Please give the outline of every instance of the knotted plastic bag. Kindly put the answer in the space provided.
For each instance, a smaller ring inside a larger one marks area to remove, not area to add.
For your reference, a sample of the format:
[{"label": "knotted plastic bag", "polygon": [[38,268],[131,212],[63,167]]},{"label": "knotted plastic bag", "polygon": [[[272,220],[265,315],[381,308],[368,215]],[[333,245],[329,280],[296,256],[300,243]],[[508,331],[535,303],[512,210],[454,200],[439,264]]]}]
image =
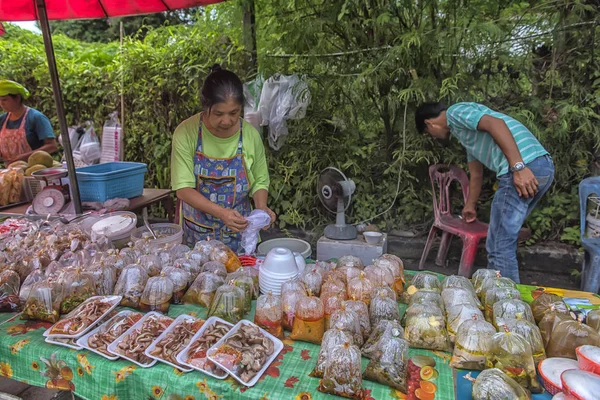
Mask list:
[{"label": "knotted plastic bag", "polygon": [[371,292],[370,297],[372,299],[376,297],[381,295],[382,296],[388,297],[393,300],[397,302],[397,295],[395,291],[391,288],[386,286],[380,286],[378,287],[374,287]]},{"label": "knotted plastic bag", "polygon": [[364,395],[362,387],[362,379],[361,354],[358,347],[347,342],[342,345],[335,346],[329,353],[325,366],[323,376],[317,389],[322,392],[355,399],[363,399]]},{"label": "knotted plastic bag", "polygon": [[466,289],[470,291],[475,298],[476,296],[475,290],[473,285],[469,279],[463,276],[457,275],[446,276],[442,282],[441,286],[442,290],[449,288],[462,288]]},{"label": "knotted plastic bag", "polygon": [[20,309],[22,302],[19,296],[20,277],[15,271],[9,270],[5,270],[0,273],[0,312],[12,312],[17,311]]},{"label": "knotted plastic bag", "polygon": [[122,296],[121,305],[126,307],[139,308],[140,298],[144,290],[148,277],[146,270],[140,266],[135,264],[131,264],[123,269],[115,286],[114,295],[118,295]]},{"label": "knotted plastic bag", "polygon": [[346,307],[343,303],[339,309],[332,314],[330,318],[330,326],[333,328],[340,328],[350,333],[353,337],[353,343],[358,346],[362,346],[363,342],[363,336],[362,336],[360,320],[358,314],[352,310],[346,308]]},{"label": "knotted plastic bag", "polygon": [[404,338],[404,330],[397,321],[382,320],[375,326],[373,326],[371,333],[369,337],[361,348],[362,355],[367,358],[377,357],[378,352],[381,350],[381,343],[391,337],[393,332],[396,331],[400,332],[399,337]]},{"label": "knotted plastic bag", "polygon": [[471,305],[477,307],[481,309],[483,308],[478,298],[472,292],[467,289],[460,287],[451,287],[443,290],[441,294],[445,307],[448,308],[459,305]]},{"label": "knotted plastic bag", "polygon": [[350,280],[348,283],[348,296],[364,302],[369,305],[371,300],[370,297],[373,288],[373,284],[369,280],[364,272],[361,272],[359,276]]},{"label": "knotted plastic bag", "polygon": [[502,300],[495,303],[493,307],[493,314],[494,318],[493,322],[496,327],[503,325],[503,321],[515,319],[528,321],[534,324],[534,318],[530,306],[521,300],[515,299],[510,299],[508,300]]},{"label": "knotted plastic bag", "polygon": [[325,367],[330,351],[337,346],[342,345],[347,342],[353,344],[352,335],[346,331],[340,328],[333,328],[326,331],[323,337],[319,353],[316,364],[309,376],[313,377],[322,378]]},{"label": "knotted plastic bag", "polygon": [[270,225],[271,219],[269,215],[265,210],[255,209],[245,218],[248,223],[246,229],[242,232],[241,245],[246,255],[254,254],[257,245],[259,240],[259,234],[260,230]]},{"label": "knotted plastic bag", "polygon": [[55,323],[59,320],[60,312],[60,305],[63,298],[63,288],[61,284],[57,282],[42,281],[37,283],[32,287],[24,307],[21,318],[31,320],[38,320]]},{"label": "knotted plastic bag", "polygon": [[295,310],[298,300],[306,295],[304,289],[301,291],[293,289],[282,289],[281,296],[283,316],[282,317],[282,324],[284,329],[290,331],[294,328],[293,327],[295,316]]},{"label": "knotted plastic bag", "polygon": [[547,311],[542,319],[538,325],[542,338],[545,347],[547,347],[552,333],[558,324],[563,321],[572,321],[573,317],[567,312],[563,312],[558,309],[556,309],[552,306],[549,311]]},{"label": "knotted plastic bag", "polygon": [[317,268],[313,268],[309,269],[307,267],[302,273],[300,277],[301,282],[303,282],[306,288],[306,290],[312,292],[315,296],[319,296],[320,294],[322,282],[322,276],[319,272]]},{"label": "knotted plastic bag", "polygon": [[396,291],[397,295],[401,295],[403,293],[405,280],[404,273],[404,265],[402,260],[398,257],[394,255],[388,254],[384,254],[373,261],[374,266],[385,269],[389,270],[394,278],[394,282],[393,289]]},{"label": "knotted plastic bag", "polygon": [[290,335],[290,339],[305,341],[317,344],[320,344],[325,330],[325,321],[323,304],[320,298],[312,296],[310,292],[308,296],[301,297],[296,303],[295,314],[292,331]]},{"label": "knotted plastic bag", "polygon": [[452,358],[450,362],[450,367],[473,370],[484,370],[491,352],[492,337],[496,334],[496,329],[481,316],[474,315],[472,318],[463,322],[458,329]]},{"label": "knotted plastic bag", "polygon": [[77,267],[73,273],[64,272],[57,280],[62,284],[64,292],[63,299],[61,303],[60,310],[61,314],[67,314],[73,310],[84,301],[91,297],[96,295],[96,287],[93,276],[85,272]]},{"label": "knotted plastic bag", "polygon": [[183,302],[188,303],[197,304],[207,308],[211,305],[213,299],[218,288],[222,286],[225,282],[223,277],[211,272],[204,272],[199,274],[183,297]]},{"label": "knotted plastic bag", "polygon": [[491,269],[482,268],[474,272],[471,278],[471,282],[474,288],[477,295],[481,297],[480,295],[484,281],[489,278],[500,277],[499,271]]},{"label": "knotted plastic bag", "polygon": [[510,279],[506,278],[495,277],[493,278],[489,278],[485,280],[482,286],[480,294],[483,304],[487,306],[487,293],[492,290],[498,288],[509,288],[516,289],[516,283]]},{"label": "knotted plastic bag", "polygon": [[339,309],[344,301],[347,300],[347,295],[345,289],[335,292],[332,290],[322,293],[320,297],[323,303],[325,316],[325,328],[328,329],[331,327],[330,322],[330,318],[333,313]]},{"label": "knotted plastic bag", "polygon": [[364,379],[378,382],[396,389],[406,393],[407,385],[407,374],[408,370],[407,365],[409,357],[408,352],[409,346],[407,341],[403,339],[402,332],[398,329],[392,329],[391,335],[380,340],[379,349],[374,357],[372,357],[365,370],[363,375]]},{"label": "knotted plastic bag", "polygon": [[534,299],[530,306],[532,310],[534,318],[536,323],[539,323],[543,318],[546,312],[548,312],[553,305],[554,310],[561,312],[568,313],[568,308],[561,297],[557,295],[548,293],[543,293],[535,299]]},{"label": "knotted plastic bag", "polygon": [[464,322],[474,318],[475,317],[478,319],[484,320],[483,314],[478,307],[470,304],[460,305],[453,306],[447,309],[447,326],[448,334],[450,339],[454,344],[455,340],[455,337],[460,327]]},{"label": "knotted plastic bag", "polygon": [[393,287],[394,283],[394,278],[391,272],[387,269],[374,266],[367,266],[364,270],[366,277],[370,280],[374,287],[380,287],[382,286]]},{"label": "knotted plastic bag", "polygon": [[270,291],[268,294],[259,296],[257,302],[256,310],[253,322],[274,336],[279,338],[283,336],[281,298],[277,295],[273,295]]},{"label": "knotted plastic bag", "polygon": [[369,312],[368,308],[365,303],[361,301],[351,300],[347,300],[342,303],[344,307],[348,310],[352,310],[358,315],[361,332],[363,340],[367,340],[369,336],[371,328],[370,321]]},{"label": "knotted plastic bag", "polygon": [[245,297],[245,303],[244,301],[245,308],[244,313],[250,312],[252,308],[252,300],[255,296],[255,289],[254,282],[251,276],[247,273],[236,271],[236,272],[228,274],[226,281],[227,282],[234,285],[240,287],[244,291]]},{"label": "knotted plastic bag", "polygon": [[216,261],[210,261],[201,266],[201,273],[207,272],[216,274],[217,275],[224,279],[225,279],[227,275],[227,271],[225,266],[223,263]]},{"label": "knotted plastic bag", "polygon": [[597,331],[600,332],[600,309],[595,309],[589,311],[586,317],[586,324],[588,325]]},{"label": "knotted plastic bag", "polygon": [[408,304],[410,302],[410,298],[417,292],[424,289],[441,293],[441,283],[436,275],[432,273],[426,272],[417,272],[413,277],[410,284],[402,295],[401,299],[404,303]]},{"label": "knotted plastic bag", "polygon": [[370,322],[371,326],[375,326],[382,320],[390,320],[400,321],[400,316],[398,308],[398,303],[386,296],[379,295],[379,296],[373,299],[372,300],[369,307],[370,311]]},{"label": "knotted plastic bag", "polygon": [[165,314],[168,312],[173,295],[174,287],[173,282],[163,272],[161,275],[149,278],[143,293],[140,299],[140,309],[145,312],[154,311],[158,311]]},{"label": "knotted plastic bag", "polygon": [[536,325],[529,321],[525,320],[514,319],[512,320],[507,320],[503,321],[499,329],[505,329],[512,333],[516,333],[524,337],[530,344],[535,365],[538,365],[539,362],[546,359],[546,355],[543,340],[539,329]]},{"label": "knotted plastic bag", "polygon": [[550,339],[546,347],[547,357],[560,357],[576,359],[576,348],[582,345],[587,345],[600,346],[600,336],[597,331],[580,321],[572,320],[560,321],[550,335]]},{"label": "knotted plastic bag", "polygon": [[190,279],[191,275],[188,271],[182,268],[172,267],[165,267],[161,272],[172,281],[173,285],[173,295],[172,300],[173,304],[183,304],[183,297],[186,292]]},{"label": "knotted plastic bag", "polygon": [[245,304],[245,292],[240,288],[229,283],[218,288],[213,299],[207,315],[207,318],[214,316],[218,317],[230,323],[235,324],[244,318]]},{"label": "knotted plastic bag", "polygon": [[361,259],[355,256],[350,255],[346,255],[339,258],[337,264],[337,268],[348,267],[354,267],[362,270],[364,268],[364,264]]},{"label": "knotted plastic bag", "polygon": [[484,314],[487,320],[491,322],[494,321],[494,303],[504,300],[516,299],[521,300],[520,292],[516,288],[508,287],[494,287],[486,292],[485,301],[485,310]]},{"label": "knotted plastic bag", "polygon": [[420,304],[431,303],[436,305],[440,310],[444,311],[445,307],[443,299],[440,293],[424,289],[420,290],[411,296],[409,303],[408,302],[409,307],[416,304]]},{"label": "knotted plastic bag", "polygon": [[405,336],[411,347],[442,351],[450,351],[451,347],[449,339],[447,335],[444,315],[436,311],[427,311],[406,319]]},{"label": "knotted plastic bag", "polygon": [[531,400],[531,395],[516,382],[499,369],[494,368],[483,371],[479,374],[473,385],[472,394],[473,400],[505,399],[518,400]]}]

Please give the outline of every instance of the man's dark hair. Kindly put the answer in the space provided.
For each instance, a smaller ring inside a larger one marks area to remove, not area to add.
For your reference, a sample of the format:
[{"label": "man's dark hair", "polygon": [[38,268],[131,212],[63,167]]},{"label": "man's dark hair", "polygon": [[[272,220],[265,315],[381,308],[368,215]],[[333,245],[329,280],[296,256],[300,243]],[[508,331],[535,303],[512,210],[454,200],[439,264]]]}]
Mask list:
[{"label": "man's dark hair", "polygon": [[426,127],[425,120],[438,117],[441,113],[448,108],[442,103],[438,102],[431,102],[429,103],[424,103],[417,108],[415,112],[415,121],[417,130],[419,133],[423,133]]}]

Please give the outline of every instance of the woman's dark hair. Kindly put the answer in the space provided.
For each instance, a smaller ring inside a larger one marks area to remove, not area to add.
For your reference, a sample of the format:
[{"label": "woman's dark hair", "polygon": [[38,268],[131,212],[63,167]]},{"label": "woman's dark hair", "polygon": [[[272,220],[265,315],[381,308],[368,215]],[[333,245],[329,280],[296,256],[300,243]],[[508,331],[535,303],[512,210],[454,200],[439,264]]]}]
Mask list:
[{"label": "woman's dark hair", "polygon": [[9,94],[10,97],[14,99],[19,99],[20,104],[22,104],[24,100],[22,95],[18,94]]},{"label": "woman's dark hair", "polygon": [[216,64],[211,67],[211,71],[204,81],[201,92],[201,100],[203,108],[208,111],[216,104],[226,102],[230,99],[232,99],[241,106],[244,106],[243,84],[237,75],[230,71],[221,68],[220,64]]},{"label": "woman's dark hair", "polygon": [[425,120],[433,118],[437,118],[441,113],[448,108],[442,103],[438,102],[432,102],[430,103],[424,103],[417,108],[415,112],[415,121],[417,130],[419,133],[423,133],[426,127]]}]

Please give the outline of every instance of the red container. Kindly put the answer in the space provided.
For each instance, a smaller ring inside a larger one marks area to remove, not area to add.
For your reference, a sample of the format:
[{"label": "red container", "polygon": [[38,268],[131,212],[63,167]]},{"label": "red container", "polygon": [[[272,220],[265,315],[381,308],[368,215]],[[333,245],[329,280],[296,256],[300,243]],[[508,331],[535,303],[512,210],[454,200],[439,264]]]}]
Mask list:
[{"label": "red container", "polygon": [[571,359],[554,357],[546,359],[540,362],[538,368],[542,381],[544,387],[551,395],[555,395],[563,390],[561,380],[561,376],[564,371],[572,369],[578,369],[578,365],[577,361]]},{"label": "red container", "polygon": [[590,372],[600,376],[600,348],[595,346],[588,345],[579,346],[576,350],[576,353],[579,365],[579,369]]}]

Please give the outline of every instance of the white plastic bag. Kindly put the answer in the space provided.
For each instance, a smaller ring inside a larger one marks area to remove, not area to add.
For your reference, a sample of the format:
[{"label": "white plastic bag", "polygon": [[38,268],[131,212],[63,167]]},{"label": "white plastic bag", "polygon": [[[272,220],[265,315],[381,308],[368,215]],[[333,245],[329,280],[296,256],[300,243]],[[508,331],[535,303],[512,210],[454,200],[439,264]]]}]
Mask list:
[{"label": "white plastic bag", "polygon": [[260,74],[257,78],[243,85],[244,97],[245,101],[244,108],[244,120],[254,126],[258,131],[262,123],[262,117],[259,108],[260,97],[264,81],[264,80]]},{"label": "white plastic bag", "polygon": [[109,162],[122,161],[123,155],[123,131],[118,118],[118,112],[114,112],[109,115],[109,119],[105,121],[102,132],[102,140],[101,161],[102,163]]},{"label": "white plastic bag", "polygon": [[271,223],[271,219],[268,213],[263,210],[256,209],[252,211],[246,219],[248,222],[248,226],[242,233],[241,244],[247,256],[255,252],[259,237],[259,231]]},{"label": "white plastic bag", "polygon": [[85,164],[90,165],[96,164],[100,161],[101,155],[101,151],[100,142],[94,130],[93,124],[89,121],[87,121],[88,126],[85,133],[81,139],[79,146],[79,150],[81,159]]}]

